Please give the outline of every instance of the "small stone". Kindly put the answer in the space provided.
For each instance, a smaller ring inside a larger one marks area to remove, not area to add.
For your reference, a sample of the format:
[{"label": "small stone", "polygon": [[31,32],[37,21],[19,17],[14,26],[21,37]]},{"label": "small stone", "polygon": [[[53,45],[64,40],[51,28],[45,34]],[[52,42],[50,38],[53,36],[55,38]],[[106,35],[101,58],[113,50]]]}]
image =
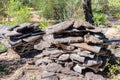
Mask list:
[{"label": "small stone", "polygon": [[50,79],[48,80],[60,80],[58,76],[52,76],[48,78]]},{"label": "small stone", "polygon": [[81,51],[83,52],[78,52],[79,55],[83,57],[85,57],[94,58],[94,57],[93,53],[92,55],[90,51]]},{"label": "small stone", "polygon": [[54,49],[56,48],[50,49],[45,48],[47,49],[43,50],[43,52],[41,54],[45,55],[43,56],[53,55],[60,54],[64,52],[62,50]]},{"label": "small stone", "polygon": [[61,72],[62,73],[67,75],[76,76],[83,76],[78,73],[74,71],[69,69],[69,68],[66,67],[62,69]]},{"label": "small stone", "polygon": [[66,77],[61,80],[87,80],[82,78],[84,77],[82,77],[70,76],[71,77]]},{"label": "small stone", "polygon": [[11,48],[11,45],[10,45],[8,40],[6,39],[2,39],[1,41],[0,39],[0,44],[2,44],[6,47],[5,48],[9,49],[7,48]]},{"label": "small stone", "polygon": [[86,57],[82,57],[76,54],[72,54],[71,53],[70,58],[73,62],[74,60],[80,62],[84,62],[85,58]]},{"label": "small stone", "polygon": [[49,42],[45,41],[40,41],[40,43],[36,45],[34,45],[34,49],[40,50],[44,50],[43,49],[51,46],[51,44]]},{"label": "small stone", "polygon": [[0,44],[0,53],[6,52],[7,50],[7,49],[1,42]]},{"label": "small stone", "polygon": [[74,71],[81,73],[82,73],[82,70],[86,68],[84,67],[82,67],[77,64],[73,69],[74,69]]},{"label": "small stone", "polygon": [[48,64],[46,67],[46,70],[52,72],[62,72],[60,71],[64,68],[62,66],[56,63],[50,63],[52,64]]},{"label": "small stone", "polygon": [[51,76],[54,76],[56,74],[54,72],[50,72],[44,71],[41,75],[42,80],[43,78],[47,78]]},{"label": "small stone", "polygon": [[45,63],[51,63],[52,61],[47,57],[43,58],[42,58],[35,61],[35,65],[39,66],[40,64]]},{"label": "small stone", "polygon": [[65,61],[69,59],[70,55],[68,54],[62,54],[58,59],[58,60],[63,61]]},{"label": "small stone", "polygon": [[71,69],[73,67],[74,63],[72,62],[65,62],[65,67],[66,67]]},{"label": "small stone", "polygon": [[87,66],[99,65],[103,63],[102,59],[99,57],[98,58],[88,59],[86,59],[85,64]]},{"label": "small stone", "polygon": [[85,74],[85,78],[87,78],[87,80],[106,80],[103,76],[95,74],[92,72],[88,72]]}]

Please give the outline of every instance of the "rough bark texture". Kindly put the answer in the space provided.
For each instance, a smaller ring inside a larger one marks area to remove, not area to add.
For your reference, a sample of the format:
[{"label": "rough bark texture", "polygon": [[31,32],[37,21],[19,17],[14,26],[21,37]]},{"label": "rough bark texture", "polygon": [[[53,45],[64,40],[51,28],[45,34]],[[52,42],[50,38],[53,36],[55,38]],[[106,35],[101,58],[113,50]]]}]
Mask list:
[{"label": "rough bark texture", "polygon": [[91,0],[82,0],[83,6],[83,8],[85,16],[86,21],[87,21],[92,24],[94,23],[93,17],[91,4]]},{"label": "rough bark texture", "polygon": [[[74,21],[66,21],[61,23],[60,23],[53,26],[54,27],[49,27],[45,29],[41,29],[37,28],[39,24],[35,24],[27,23],[12,27],[13,28],[7,29],[6,28],[6,33],[0,33],[2,35],[1,38],[5,39],[9,42],[11,47],[8,47],[11,49],[21,56],[28,54],[29,54],[32,52],[33,56],[36,52],[39,52],[39,54],[35,56],[36,60],[35,59],[35,64],[36,66],[43,65],[43,63],[46,67],[46,71],[49,71],[41,76],[51,76],[52,74],[48,72],[61,73],[74,76],[80,76],[80,73],[87,68],[91,69],[92,70],[97,73],[99,71],[104,70],[105,65],[102,64],[106,64],[106,60],[108,53],[107,54],[107,49],[103,49],[105,48],[105,43],[107,46],[105,39],[106,39],[101,32],[96,30],[98,28],[95,28],[90,24],[88,22]],[[9,33],[10,31],[11,35],[7,36],[5,35]]]}]

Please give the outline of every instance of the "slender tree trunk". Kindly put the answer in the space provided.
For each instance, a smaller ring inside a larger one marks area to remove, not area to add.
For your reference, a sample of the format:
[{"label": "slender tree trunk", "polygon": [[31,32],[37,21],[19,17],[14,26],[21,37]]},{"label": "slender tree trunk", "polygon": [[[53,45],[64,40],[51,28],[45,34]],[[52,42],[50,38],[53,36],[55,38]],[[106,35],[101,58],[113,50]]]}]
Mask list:
[{"label": "slender tree trunk", "polygon": [[91,0],[82,0],[83,8],[85,16],[86,21],[87,21],[92,24],[94,24],[93,16],[92,11],[91,4]]}]

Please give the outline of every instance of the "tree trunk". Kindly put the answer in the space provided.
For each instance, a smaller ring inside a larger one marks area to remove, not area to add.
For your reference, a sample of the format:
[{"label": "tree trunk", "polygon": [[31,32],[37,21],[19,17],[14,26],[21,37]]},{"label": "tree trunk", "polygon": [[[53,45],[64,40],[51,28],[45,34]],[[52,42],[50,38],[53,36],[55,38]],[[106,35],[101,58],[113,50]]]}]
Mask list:
[{"label": "tree trunk", "polygon": [[83,8],[85,16],[86,21],[92,24],[94,24],[94,22],[92,12],[91,4],[91,0],[82,0]]}]

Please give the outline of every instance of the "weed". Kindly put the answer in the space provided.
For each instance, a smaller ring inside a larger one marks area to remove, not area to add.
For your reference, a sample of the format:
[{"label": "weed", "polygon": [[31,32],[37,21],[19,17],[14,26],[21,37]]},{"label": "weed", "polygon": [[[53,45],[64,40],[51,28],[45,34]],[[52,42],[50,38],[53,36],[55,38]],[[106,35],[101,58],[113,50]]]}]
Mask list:
[{"label": "weed", "polygon": [[94,13],[96,12],[93,13],[94,17],[94,21],[95,25],[106,24],[107,19],[105,15],[103,14],[105,13],[98,12]]},{"label": "weed", "polygon": [[48,26],[48,23],[44,21],[43,20],[40,24],[39,28],[44,28]]},{"label": "weed", "polygon": [[114,64],[113,64],[108,61],[106,65],[106,66],[108,69],[107,76],[111,78],[114,78],[119,72],[120,74],[120,59],[117,59],[116,62],[118,63]]}]

